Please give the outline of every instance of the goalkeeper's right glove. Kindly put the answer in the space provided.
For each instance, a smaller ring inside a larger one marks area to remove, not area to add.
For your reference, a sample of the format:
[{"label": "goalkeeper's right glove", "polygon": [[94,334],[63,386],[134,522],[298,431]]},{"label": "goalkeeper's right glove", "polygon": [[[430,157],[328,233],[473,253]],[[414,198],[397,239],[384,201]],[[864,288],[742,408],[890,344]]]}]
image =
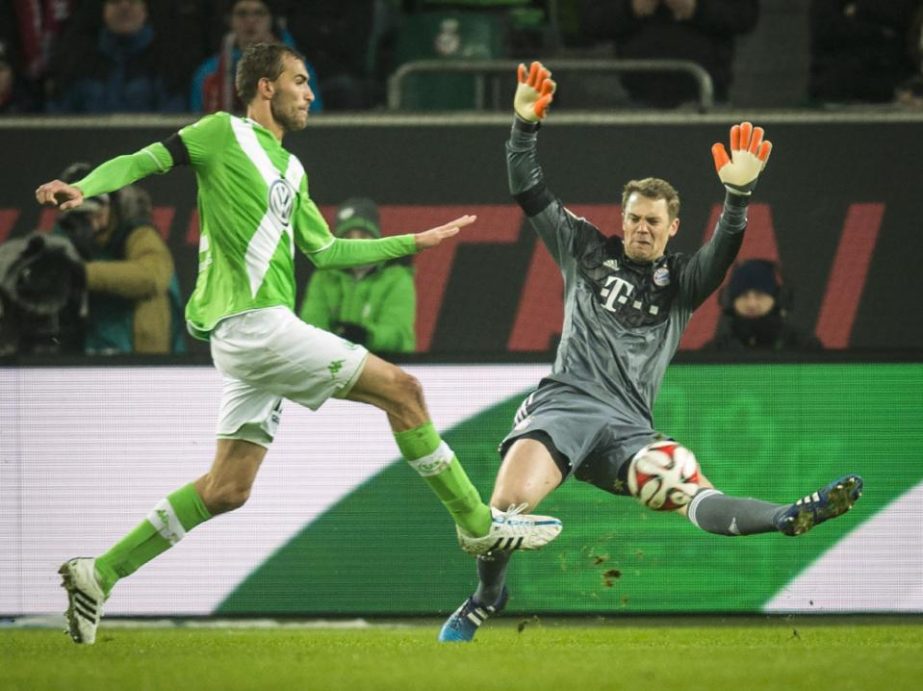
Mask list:
[{"label": "goalkeeper's right glove", "polygon": [[533,61],[528,71],[523,63],[519,65],[517,70],[518,84],[514,100],[514,109],[519,118],[530,123],[535,123],[545,118],[556,88],[556,83],[551,80],[551,72],[544,67],[539,61]]},{"label": "goalkeeper's right glove", "polygon": [[730,131],[730,158],[722,143],[715,143],[711,149],[718,176],[727,189],[733,194],[749,196],[756,185],[759,175],[765,167],[772,149],[771,141],[763,141],[764,130],[759,127],[754,128],[748,121],[732,127]]}]

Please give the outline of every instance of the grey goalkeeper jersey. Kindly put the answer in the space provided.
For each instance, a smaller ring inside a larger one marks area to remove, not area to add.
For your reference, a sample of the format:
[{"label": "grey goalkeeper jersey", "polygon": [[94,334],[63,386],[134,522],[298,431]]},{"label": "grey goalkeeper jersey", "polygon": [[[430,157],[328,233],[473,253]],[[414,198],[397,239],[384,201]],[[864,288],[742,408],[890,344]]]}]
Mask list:
[{"label": "grey goalkeeper jersey", "polygon": [[671,252],[652,263],[635,263],[624,254],[622,238],[604,236],[592,223],[571,213],[546,187],[536,153],[537,127],[516,120],[506,148],[510,190],[560,269],[564,279],[564,318],[562,334],[553,369],[547,379],[568,384],[613,406],[624,423],[642,423],[653,427],[651,410],[664,375],[693,312],[720,284],[740,248],[746,223],[746,197],[727,194],[722,215],[710,240],[691,256]]}]

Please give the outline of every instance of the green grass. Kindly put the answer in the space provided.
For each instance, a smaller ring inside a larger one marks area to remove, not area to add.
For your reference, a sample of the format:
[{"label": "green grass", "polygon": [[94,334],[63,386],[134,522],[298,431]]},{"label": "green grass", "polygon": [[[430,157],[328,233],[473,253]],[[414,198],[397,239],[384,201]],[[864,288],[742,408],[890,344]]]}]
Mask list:
[{"label": "green grass", "polygon": [[680,619],[566,622],[505,620],[487,625],[473,645],[436,644],[437,623],[373,627],[359,630],[288,628],[262,629],[149,629],[103,628],[96,646],[75,646],[63,633],[49,630],[0,630],[0,689],[9,690],[210,689],[423,690],[550,689],[588,691],[595,689],[694,689],[746,691],[757,689],[915,691],[923,687],[923,624],[920,619],[771,619]]}]

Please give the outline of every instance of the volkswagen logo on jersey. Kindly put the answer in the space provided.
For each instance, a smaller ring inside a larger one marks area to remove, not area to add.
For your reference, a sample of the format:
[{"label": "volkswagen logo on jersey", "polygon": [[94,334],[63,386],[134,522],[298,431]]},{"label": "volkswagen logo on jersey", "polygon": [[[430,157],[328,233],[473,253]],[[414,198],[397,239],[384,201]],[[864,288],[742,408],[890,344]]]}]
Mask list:
[{"label": "volkswagen logo on jersey", "polygon": [[665,265],[656,269],[653,274],[653,280],[654,284],[661,287],[669,285],[670,281],[670,275],[669,270]]},{"label": "volkswagen logo on jersey", "polygon": [[280,178],[273,182],[269,190],[269,207],[272,213],[282,226],[288,226],[290,222],[293,210],[295,193],[290,184],[285,180]]}]

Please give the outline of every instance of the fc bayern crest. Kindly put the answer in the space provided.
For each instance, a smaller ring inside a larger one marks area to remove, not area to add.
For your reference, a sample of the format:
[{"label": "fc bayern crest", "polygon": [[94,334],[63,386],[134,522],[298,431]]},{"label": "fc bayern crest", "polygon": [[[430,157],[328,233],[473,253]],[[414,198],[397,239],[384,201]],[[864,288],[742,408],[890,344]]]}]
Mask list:
[{"label": "fc bayern crest", "polygon": [[665,265],[661,267],[656,269],[653,275],[653,281],[655,285],[662,287],[667,285],[671,282],[669,270]]},{"label": "fc bayern crest", "polygon": [[269,190],[269,206],[272,213],[283,226],[288,226],[292,215],[294,203],[295,193],[290,184],[285,180],[280,178],[273,182]]}]

